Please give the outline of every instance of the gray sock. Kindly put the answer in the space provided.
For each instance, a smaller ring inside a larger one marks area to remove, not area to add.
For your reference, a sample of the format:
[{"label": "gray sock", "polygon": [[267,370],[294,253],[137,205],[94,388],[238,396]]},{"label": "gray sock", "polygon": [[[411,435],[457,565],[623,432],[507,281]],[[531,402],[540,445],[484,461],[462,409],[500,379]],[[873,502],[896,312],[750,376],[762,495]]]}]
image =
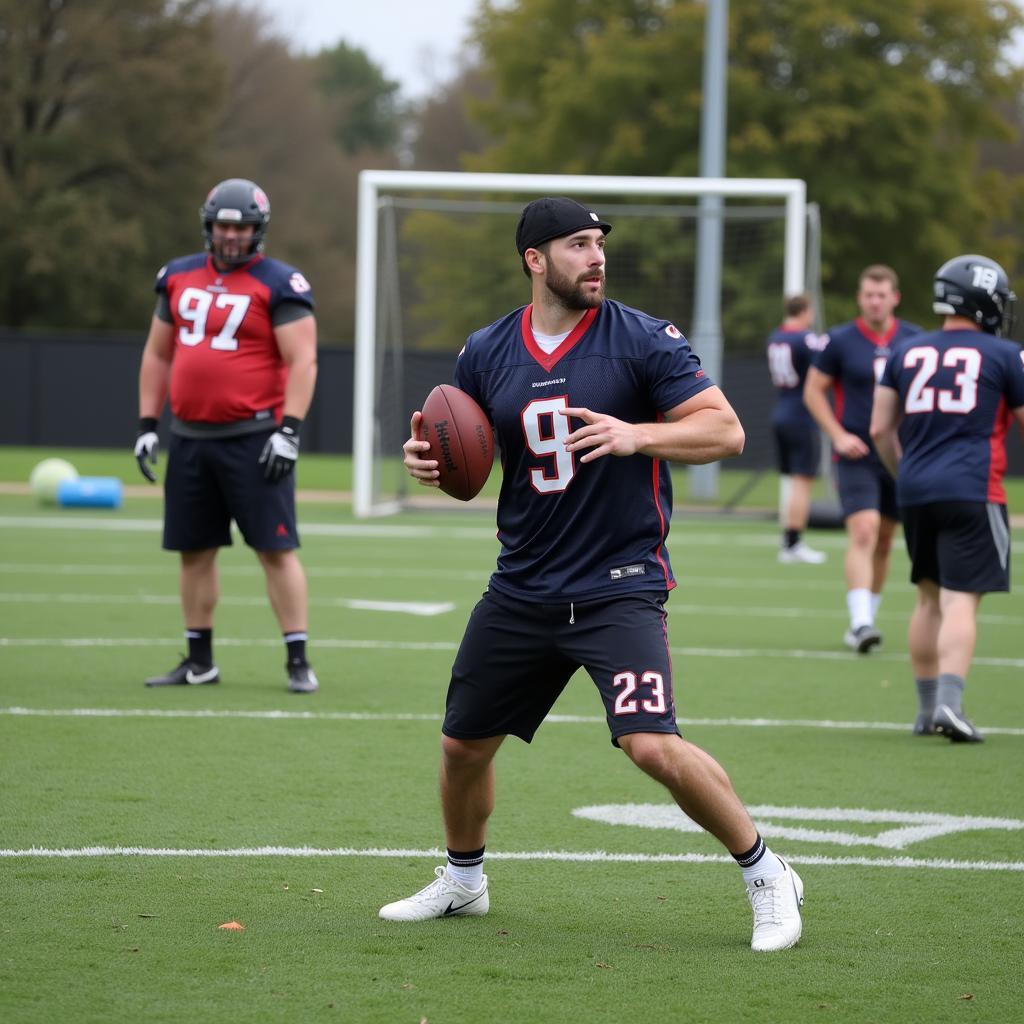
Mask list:
[{"label": "gray sock", "polygon": [[930,678],[924,679],[915,677],[915,682],[919,703],[919,711],[922,716],[926,716],[929,720],[933,714],[936,706],[937,678]]},{"label": "gray sock", "polygon": [[937,704],[947,706],[955,712],[962,712],[962,697],[966,681],[962,677],[949,673],[940,673],[937,682]]}]

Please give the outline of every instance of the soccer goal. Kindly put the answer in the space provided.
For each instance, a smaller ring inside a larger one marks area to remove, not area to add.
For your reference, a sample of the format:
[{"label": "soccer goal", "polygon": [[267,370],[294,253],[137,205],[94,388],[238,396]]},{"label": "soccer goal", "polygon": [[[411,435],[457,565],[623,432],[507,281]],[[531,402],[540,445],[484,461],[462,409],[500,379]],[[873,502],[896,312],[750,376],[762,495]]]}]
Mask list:
[{"label": "soccer goal", "polygon": [[808,290],[806,253],[808,222],[805,182],[795,179],[736,179],[390,171],[363,170],[359,183],[353,442],[353,509],[362,518],[401,510],[416,487],[401,466],[401,446],[408,434],[410,416],[435,384],[450,382],[455,360],[468,334],[530,300],[513,242],[518,217],[525,202],[542,195],[586,196],[615,226],[609,249],[609,295],[674,323],[688,335],[693,313],[697,226],[702,196],[721,197],[714,215],[723,218],[722,317],[727,350],[756,352],[763,365],[763,338],[778,322],[783,296]]}]

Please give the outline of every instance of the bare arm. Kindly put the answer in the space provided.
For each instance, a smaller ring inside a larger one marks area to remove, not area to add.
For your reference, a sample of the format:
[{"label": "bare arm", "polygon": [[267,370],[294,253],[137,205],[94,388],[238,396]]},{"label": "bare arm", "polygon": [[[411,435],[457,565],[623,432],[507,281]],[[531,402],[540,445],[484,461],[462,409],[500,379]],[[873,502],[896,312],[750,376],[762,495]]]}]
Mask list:
[{"label": "bare arm", "polygon": [[284,400],[283,415],[304,419],[312,402],[317,374],[317,330],[315,316],[309,315],[276,327],[274,331],[275,339],[282,357],[288,369]]},{"label": "bare arm", "polygon": [[670,410],[664,422],[633,424],[584,408],[567,408],[564,415],[585,421],[584,425],[571,432],[566,439],[566,451],[589,450],[579,457],[582,464],[609,454],[626,456],[638,453],[661,459],[689,464],[704,464],[740,454],[744,447],[745,435],[737,415],[719,388],[713,386]]},{"label": "bare arm", "polygon": [[897,430],[902,418],[898,392],[892,388],[880,385],[875,387],[870,428],[870,434],[876,450],[881,460],[892,476],[896,477],[898,464],[902,454],[897,435]]},{"label": "bare arm", "polygon": [[829,436],[834,450],[841,456],[848,459],[859,459],[869,454],[869,448],[858,436],[845,430],[835,416],[829,401],[828,393],[833,385],[834,378],[813,366],[808,371],[803,394],[804,404],[822,429]]},{"label": "bare arm", "polygon": [[139,416],[159,419],[168,393],[173,355],[173,325],[154,315],[151,322],[141,361],[139,380]]}]

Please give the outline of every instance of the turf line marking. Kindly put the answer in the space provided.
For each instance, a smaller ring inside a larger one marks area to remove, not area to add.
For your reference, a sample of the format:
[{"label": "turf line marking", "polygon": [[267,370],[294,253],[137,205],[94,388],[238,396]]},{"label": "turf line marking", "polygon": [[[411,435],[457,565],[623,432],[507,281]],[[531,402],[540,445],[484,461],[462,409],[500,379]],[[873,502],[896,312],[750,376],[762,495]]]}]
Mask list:
[{"label": "turf line marking", "polygon": [[[333,848],[265,846],[218,849],[191,849],[127,846],[92,846],[76,848],[31,847],[22,849],[0,849],[0,858],[36,858],[59,859],[122,857],[236,858],[328,858],[357,857],[394,859],[409,858],[444,859],[445,853],[439,849]],[[570,863],[648,863],[735,864],[730,856],[692,853],[676,854],[613,853],[604,851],[487,851],[488,860],[539,861]],[[836,857],[820,855],[786,856],[791,864],[819,866],[859,866],[889,868],[974,871],[1024,871],[1024,862],[972,861],[902,857],[875,858],[867,857]]]},{"label": "turf line marking", "polygon": [[[707,658],[809,660],[835,661],[857,664],[884,662],[907,664],[906,653],[872,653],[867,656],[857,656],[848,651],[808,650],[799,649],[670,647],[672,655]],[[0,637],[0,647],[130,647],[181,646],[181,639],[128,637],[122,638],[100,638],[96,637],[68,638]],[[392,640],[352,640],[336,638],[316,638],[313,648],[340,649],[456,651],[457,642],[416,642]],[[280,639],[264,638],[217,638],[217,647],[278,647]],[[1002,668],[1024,668],[1024,658],[1007,658],[975,656],[973,665]]]},{"label": "turf line marking", "polygon": [[[179,605],[179,594],[117,594],[86,592],[0,592],[0,603],[29,604],[49,603],[99,605]],[[720,606],[685,604],[669,606],[669,612],[678,615],[706,614],[719,616],[796,619],[816,618],[847,622],[847,610],[803,607],[753,606],[738,604]],[[455,602],[426,602],[370,600],[363,599],[310,597],[309,606],[330,607],[346,607],[354,610],[391,611],[426,616],[439,615],[456,609]],[[267,601],[265,596],[241,596],[221,595],[219,604],[244,607],[264,607]],[[987,614],[977,615],[980,624],[1020,626],[1022,616]],[[395,574],[373,571],[376,575],[389,577]],[[470,578],[482,580],[481,574],[466,574]]]},{"label": "turf line marking", "polygon": [[[0,707],[0,716],[21,717],[220,719],[380,722],[409,721],[440,722],[444,716],[437,713],[416,713],[214,709],[115,708],[62,708]],[[682,726],[696,726],[738,728],[797,728],[833,730],[858,730],[908,732],[908,723],[800,719],[730,718],[693,718],[681,717],[676,720]],[[561,715],[552,713],[544,721],[553,724],[605,724],[604,716]],[[1024,728],[979,725],[979,729],[990,735],[1024,736]]]}]

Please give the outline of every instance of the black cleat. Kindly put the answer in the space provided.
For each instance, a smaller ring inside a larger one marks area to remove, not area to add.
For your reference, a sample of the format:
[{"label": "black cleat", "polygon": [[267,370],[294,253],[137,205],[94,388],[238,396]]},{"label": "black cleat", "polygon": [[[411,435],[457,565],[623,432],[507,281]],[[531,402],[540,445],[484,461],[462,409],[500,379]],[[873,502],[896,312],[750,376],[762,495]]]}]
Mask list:
[{"label": "black cleat", "polygon": [[962,709],[955,711],[945,704],[938,706],[933,718],[933,726],[935,732],[948,738],[953,742],[979,743],[984,741],[983,737],[966,716]]},{"label": "black cleat", "polygon": [[848,630],[844,636],[844,643],[853,650],[861,654],[865,654],[882,643],[882,636],[874,626],[865,624],[854,630]]},{"label": "black cleat", "polygon": [[150,687],[186,685],[219,684],[219,669],[214,665],[202,666],[192,662],[187,656],[173,669],[166,674],[145,679],[145,686]]},{"label": "black cleat", "polygon": [[317,692],[319,685],[317,678],[311,666],[306,663],[289,664],[285,666],[288,678],[288,691],[294,693],[312,693]]}]

